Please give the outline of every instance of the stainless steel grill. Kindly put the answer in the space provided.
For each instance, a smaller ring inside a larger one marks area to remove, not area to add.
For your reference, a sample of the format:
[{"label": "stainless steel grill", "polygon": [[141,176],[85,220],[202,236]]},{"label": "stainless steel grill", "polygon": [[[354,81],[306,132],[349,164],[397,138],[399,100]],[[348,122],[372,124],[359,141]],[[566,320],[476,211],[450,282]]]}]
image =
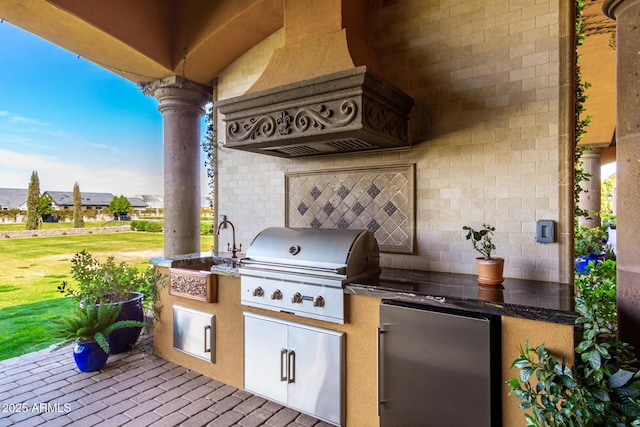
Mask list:
[{"label": "stainless steel grill", "polygon": [[241,279],[241,304],[276,311],[287,312],[302,316],[337,323],[344,323],[345,318],[343,286],[354,279],[379,273],[379,249],[372,231],[327,229],[307,229],[274,227],[265,229],[255,237],[241,263],[240,271]]}]

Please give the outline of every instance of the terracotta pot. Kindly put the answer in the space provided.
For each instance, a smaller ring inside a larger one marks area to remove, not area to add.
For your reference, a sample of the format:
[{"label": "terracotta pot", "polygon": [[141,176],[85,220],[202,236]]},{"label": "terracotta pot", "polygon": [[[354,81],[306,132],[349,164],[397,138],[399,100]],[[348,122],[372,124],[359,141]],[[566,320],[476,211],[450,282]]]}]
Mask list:
[{"label": "terracotta pot", "polygon": [[504,264],[504,258],[493,258],[487,259],[480,257],[475,259],[476,261],[478,272],[478,282],[482,285],[500,285],[504,280],[503,274]]}]

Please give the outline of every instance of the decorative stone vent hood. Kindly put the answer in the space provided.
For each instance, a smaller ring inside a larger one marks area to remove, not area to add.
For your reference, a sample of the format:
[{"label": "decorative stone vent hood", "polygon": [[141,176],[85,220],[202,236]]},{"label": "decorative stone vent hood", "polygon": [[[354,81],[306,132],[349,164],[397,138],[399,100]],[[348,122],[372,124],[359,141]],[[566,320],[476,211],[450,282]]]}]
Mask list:
[{"label": "decorative stone vent hood", "polygon": [[216,103],[226,122],[226,147],[282,157],[297,157],[401,147],[409,146],[408,131],[408,119],[414,100],[384,79],[382,69],[374,53],[364,41],[368,36],[368,0],[285,0],[285,45],[276,51],[258,81],[242,96],[221,100]]}]

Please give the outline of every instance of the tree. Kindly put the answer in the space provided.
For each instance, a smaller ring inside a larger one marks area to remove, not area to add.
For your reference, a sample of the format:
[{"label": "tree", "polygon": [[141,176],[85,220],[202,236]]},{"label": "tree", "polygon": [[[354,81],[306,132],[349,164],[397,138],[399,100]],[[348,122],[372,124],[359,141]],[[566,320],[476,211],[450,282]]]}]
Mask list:
[{"label": "tree", "polygon": [[42,194],[39,198],[37,211],[40,221],[43,222],[46,217],[53,214],[54,210],[53,205],[53,199],[47,194]]},{"label": "tree", "polygon": [[609,215],[609,216],[613,214],[613,196],[615,192],[615,183],[616,179],[615,175],[611,177],[606,179],[602,182],[601,193],[601,217]]},{"label": "tree", "polygon": [[74,228],[84,228],[83,214],[82,211],[81,195],[78,183],[76,181],[73,188],[73,196],[74,212],[73,216]]},{"label": "tree", "polygon": [[130,201],[123,195],[115,196],[112,200],[109,205],[109,211],[116,216],[127,215],[131,211],[132,207]]},{"label": "tree", "polygon": [[27,213],[26,230],[36,230],[38,227],[38,205],[40,197],[39,179],[36,171],[33,171],[31,176],[30,181],[28,188],[27,203]]}]

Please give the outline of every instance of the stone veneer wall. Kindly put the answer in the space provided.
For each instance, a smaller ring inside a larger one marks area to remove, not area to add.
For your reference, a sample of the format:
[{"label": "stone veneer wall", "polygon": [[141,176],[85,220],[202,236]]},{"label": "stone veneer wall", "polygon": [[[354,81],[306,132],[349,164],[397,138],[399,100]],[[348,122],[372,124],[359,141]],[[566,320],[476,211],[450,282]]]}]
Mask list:
[{"label": "stone veneer wall", "polygon": [[4,231],[0,232],[0,239],[5,238],[19,238],[42,237],[46,237],[68,235],[104,234],[123,232],[131,232],[131,225],[124,225],[122,226],[95,227],[81,228],[49,229],[27,230]]},{"label": "stone veneer wall", "polygon": [[[571,209],[571,65],[573,56],[570,40],[571,9],[560,0],[540,1],[533,5],[528,1],[501,0],[491,1],[443,0],[439,2],[416,0],[394,2],[372,1],[372,45],[384,65],[388,79],[416,99],[410,124],[413,147],[404,150],[291,160],[220,148],[218,168],[218,210],[236,225],[237,240],[247,247],[256,233],[268,226],[285,225],[285,173],[296,172],[416,164],[416,255],[382,254],[382,266],[475,274],[474,254],[461,229],[464,224],[478,227],[484,222],[496,225],[497,256],[506,257],[505,276],[569,282],[571,278],[570,245]],[[218,99],[241,95],[260,74],[274,49],[283,45],[283,31],[278,32],[252,49],[221,74],[218,83]],[[558,223],[559,242],[552,244],[535,243],[536,219],[550,219]],[[224,123],[219,119],[219,140],[224,140]],[[220,242],[229,240],[221,233]]]}]

